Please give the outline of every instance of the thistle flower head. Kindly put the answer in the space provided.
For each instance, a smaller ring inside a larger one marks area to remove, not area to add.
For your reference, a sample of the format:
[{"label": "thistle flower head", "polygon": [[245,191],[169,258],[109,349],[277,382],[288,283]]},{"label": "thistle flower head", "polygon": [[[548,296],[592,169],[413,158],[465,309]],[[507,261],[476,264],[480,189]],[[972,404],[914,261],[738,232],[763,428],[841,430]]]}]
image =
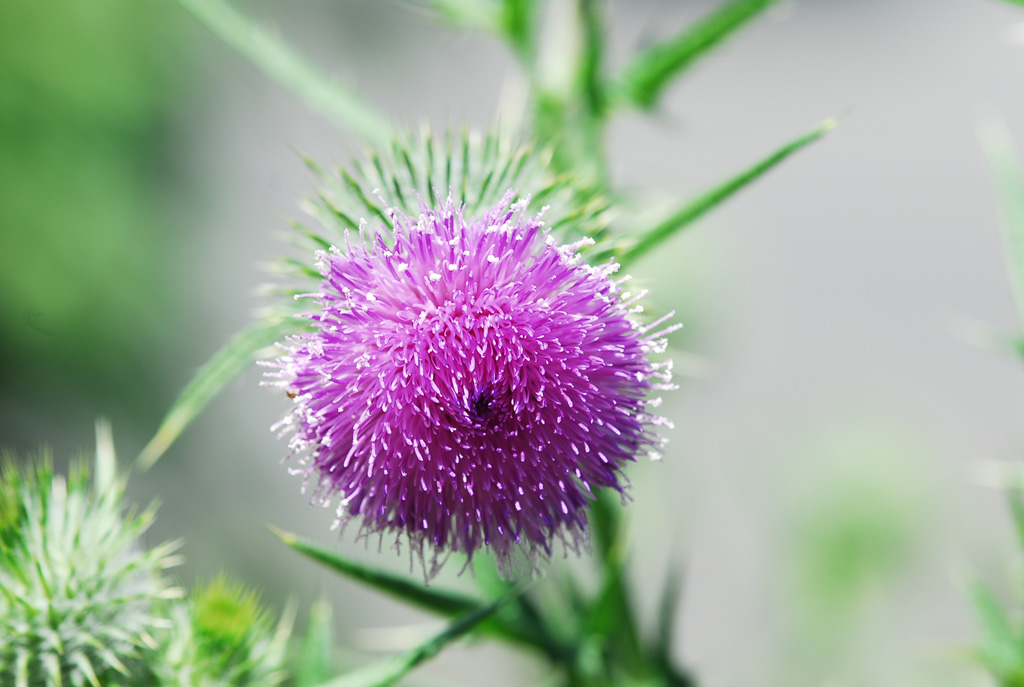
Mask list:
[{"label": "thistle flower head", "polygon": [[517,549],[531,561],[550,556],[555,538],[575,549],[586,535],[586,509],[595,489],[624,490],[623,465],[662,443],[651,427],[660,420],[648,412],[648,393],[668,381],[667,367],[651,363],[647,356],[665,346],[658,323],[640,327],[633,319],[637,297],[623,292],[614,261],[591,267],[578,254],[586,240],[563,246],[511,190],[490,207],[470,216],[452,196],[414,217],[390,209],[391,227],[373,231],[364,227],[342,247],[318,254],[318,310],[308,315],[312,332],[291,338],[271,374],[294,401],[294,411],[283,423],[295,452],[304,455],[325,499],[340,497],[339,522],[359,516],[363,533],[404,535],[421,558],[430,553],[429,575],[445,552],[472,554],[489,545],[505,574],[514,568]]},{"label": "thistle flower head", "polygon": [[142,672],[140,650],[153,643],[152,632],[161,624],[153,604],[175,595],[160,571],[172,563],[170,544],[147,550],[140,547],[139,537],[152,521],[153,509],[137,514],[122,515],[123,481],[114,478],[114,458],[108,444],[101,442],[92,486],[84,463],[76,464],[67,479],[54,475],[47,455],[20,467],[11,455],[0,459],[0,684],[18,687],[63,685],[67,687],[118,684]]}]

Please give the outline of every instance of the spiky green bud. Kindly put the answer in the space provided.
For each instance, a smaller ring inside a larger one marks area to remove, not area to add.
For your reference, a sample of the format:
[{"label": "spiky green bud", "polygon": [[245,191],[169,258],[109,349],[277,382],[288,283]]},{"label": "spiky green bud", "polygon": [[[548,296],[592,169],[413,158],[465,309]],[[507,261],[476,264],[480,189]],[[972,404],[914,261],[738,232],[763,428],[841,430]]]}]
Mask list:
[{"label": "spiky green bud", "polygon": [[148,550],[140,546],[139,537],[151,524],[155,510],[121,513],[125,482],[114,477],[114,455],[102,430],[93,481],[86,462],[75,462],[67,479],[54,474],[48,453],[20,465],[9,453],[0,458],[0,638],[0,684],[13,687],[75,687],[129,684],[145,673],[140,651],[153,644],[152,633],[161,622],[154,612],[154,604],[176,595],[161,572],[172,563],[173,542]]},{"label": "spiky green bud", "polygon": [[286,618],[274,628],[266,611],[261,607],[258,594],[240,583],[221,574],[192,594],[187,604],[177,604],[171,609],[172,623],[170,628],[157,636],[161,654],[152,664],[160,685],[167,687],[277,687],[285,677],[284,667],[290,624]]},{"label": "spiky green bud", "polygon": [[294,223],[298,233],[291,237],[303,252],[298,259],[285,259],[275,264],[275,270],[289,279],[271,291],[291,295],[308,292],[310,280],[317,282],[321,276],[312,264],[315,251],[346,244],[346,231],[358,231],[364,220],[374,229],[382,222],[390,226],[392,219],[386,212],[392,210],[414,218],[420,215],[424,204],[429,207],[451,195],[467,216],[475,216],[498,203],[510,189],[516,191],[510,202],[529,196],[533,207],[548,207],[543,221],[561,241],[567,244],[586,236],[601,245],[612,219],[611,201],[604,187],[580,175],[552,173],[552,149],[519,143],[502,134],[448,133],[439,138],[426,129],[419,134],[396,135],[388,148],[370,149],[363,160],[353,160],[348,168],[329,172],[307,158],[306,163],[317,177],[322,188],[303,208],[317,222],[316,228]]}]

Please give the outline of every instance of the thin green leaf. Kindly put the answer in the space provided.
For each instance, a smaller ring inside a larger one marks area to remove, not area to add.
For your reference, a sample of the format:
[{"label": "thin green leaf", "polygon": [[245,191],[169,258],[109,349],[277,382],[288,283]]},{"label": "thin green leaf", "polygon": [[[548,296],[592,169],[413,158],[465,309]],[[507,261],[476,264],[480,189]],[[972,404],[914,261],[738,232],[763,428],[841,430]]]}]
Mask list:
[{"label": "thin green leaf", "polygon": [[1013,4],[1024,6],[1024,0],[1006,0],[1009,2]]},{"label": "thin green leaf", "polygon": [[813,131],[783,146],[749,168],[724,182],[685,205],[659,224],[642,234],[634,244],[619,252],[619,261],[624,264],[634,261],[667,239],[692,223],[736,193],[746,187],[796,152],[816,141],[835,128],[838,120],[830,119]]},{"label": "thin green leaf", "polygon": [[293,534],[268,525],[268,529],[289,547],[336,572],[424,610],[450,617],[465,613],[479,606],[480,600],[464,595],[426,586],[419,582],[348,559],[332,551],[320,547]]},{"label": "thin green leaf", "polygon": [[332,664],[333,640],[332,607],[326,599],[322,599],[311,606],[307,630],[301,646],[294,679],[295,687],[314,687],[335,677],[335,671]]},{"label": "thin green leaf", "polygon": [[521,590],[512,592],[489,604],[478,607],[453,622],[441,632],[413,649],[396,655],[326,683],[323,687],[386,687],[394,684],[424,662],[434,657],[450,644],[476,628],[508,602],[517,597]]},{"label": "thin green leaf", "polygon": [[[318,546],[291,533],[283,531],[271,525],[267,528],[289,547],[336,572],[421,609],[447,617],[453,617],[479,607],[482,601],[470,596],[426,586],[420,582],[348,559],[332,551]],[[525,598],[519,597],[515,605],[483,625],[482,631],[506,641],[539,649],[549,654],[563,649],[548,638],[548,632],[538,618],[536,611]]]},{"label": "thin green leaf", "polygon": [[992,592],[984,583],[976,581],[971,589],[973,602],[978,618],[990,641],[1013,641],[1014,633],[1009,619],[1003,610],[999,601]]},{"label": "thin green leaf", "polygon": [[656,661],[660,664],[666,687],[693,687],[696,681],[684,670],[676,666],[672,659],[672,650],[675,636],[674,627],[680,604],[680,599],[683,587],[683,576],[676,564],[672,563],[667,574],[659,603],[656,644],[654,648]]},{"label": "thin green leaf", "polygon": [[288,334],[298,332],[303,325],[299,319],[277,319],[271,322],[259,322],[240,332],[200,368],[175,401],[156,433],[135,461],[140,470],[146,470],[156,462],[191,422],[214,397],[249,365],[259,351],[282,339]]},{"label": "thin green leaf", "polygon": [[1021,479],[1018,473],[1007,494],[1008,501],[1018,540],[1018,545],[1024,552],[1024,485],[1021,484]]},{"label": "thin green leaf", "polygon": [[980,137],[995,178],[999,195],[1008,267],[1020,316],[1024,321],[1024,173],[1009,133],[1001,123],[991,123],[980,132]]},{"label": "thin green leaf", "polygon": [[1016,670],[1020,663],[1017,649],[1018,643],[1009,619],[991,590],[980,581],[976,581],[971,590],[972,600],[980,623],[984,632],[983,644],[977,651],[979,658],[992,670],[1000,674],[1007,674]]},{"label": "thin green leaf", "polygon": [[222,40],[237,50],[266,74],[297,94],[310,106],[338,125],[374,142],[383,142],[388,138],[390,131],[385,117],[350,89],[332,80],[293,51],[285,42],[244,15],[223,0],[177,0],[181,5],[196,17]]},{"label": "thin green leaf", "polygon": [[681,573],[675,563],[670,563],[659,602],[656,647],[657,654],[662,662],[666,665],[670,664],[674,635],[675,621],[682,591],[683,582]]},{"label": "thin green leaf", "polygon": [[723,40],[769,7],[775,0],[730,0],[681,33],[646,49],[637,54],[626,67],[619,81],[619,94],[621,98],[643,108],[649,108],[654,105],[665,87],[688,67]]}]

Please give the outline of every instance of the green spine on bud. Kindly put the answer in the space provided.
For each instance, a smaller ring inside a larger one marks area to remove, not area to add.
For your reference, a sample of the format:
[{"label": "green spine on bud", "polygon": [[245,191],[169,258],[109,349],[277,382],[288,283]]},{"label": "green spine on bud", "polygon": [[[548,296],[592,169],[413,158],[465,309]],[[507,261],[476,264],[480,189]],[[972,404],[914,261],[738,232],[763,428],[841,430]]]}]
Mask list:
[{"label": "green spine on bud", "polygon": [[152,634],[161,622],[154,612],[154,604],[175,594],[161,572],[171,564],[172,543],[146,550],[138,540],[153,520],[154,509],[122,515],[123,480],[114,479],[114,457],[108,443],[100,442],[93,482],[86,462],[75,462],[67,479],[54,474],[48,454],[20,465],[11,454],[0,456],[0,640],[0,684],[16,687],[76,687],[133,684],[145,671],[140,652],[153,643]]},{"label": "green spine on bud", "polygon": [[269,615],[260,605],[258,594],[240,583],[220,575],[194,593],[187,604],[177,603],[171,610],[171,628],[157,636],[161,654],[153,663],[159,684],[169,687],[277,687],[285,678],[284,667],[290,626],[286,619],[273,628]]}]

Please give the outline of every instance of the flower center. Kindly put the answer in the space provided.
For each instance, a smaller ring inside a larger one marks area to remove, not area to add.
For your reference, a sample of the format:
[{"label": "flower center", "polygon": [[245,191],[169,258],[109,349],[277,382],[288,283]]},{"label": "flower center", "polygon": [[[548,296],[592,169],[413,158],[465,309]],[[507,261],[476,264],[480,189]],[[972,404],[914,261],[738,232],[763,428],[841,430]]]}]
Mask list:
[{"label": "flower center", "polygon": [[488,388],[475,393],[471,398],[469,404],[469,412],[472,419],[478,422],[482,422],[486,421],[492,409],[493,396]]}]

